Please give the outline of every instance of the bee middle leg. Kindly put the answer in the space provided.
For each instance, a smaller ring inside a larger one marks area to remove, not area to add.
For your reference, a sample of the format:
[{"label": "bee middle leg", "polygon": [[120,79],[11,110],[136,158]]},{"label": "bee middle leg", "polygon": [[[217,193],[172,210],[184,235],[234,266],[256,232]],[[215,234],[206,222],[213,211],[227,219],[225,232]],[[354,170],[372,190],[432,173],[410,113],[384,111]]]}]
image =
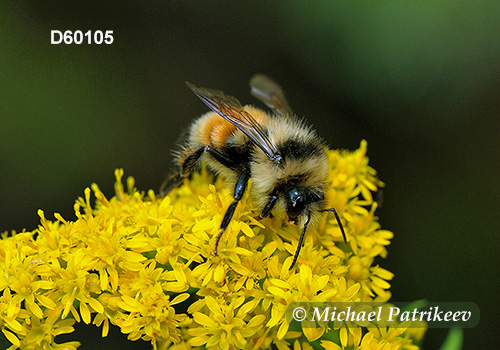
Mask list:
[{"label": "bee middle leg", "polygon": [[214,148],[209,145],[207,145],[199,148],[185,156],[181,164],[179,172],[166,180],[160,188],[160,196],[165,196],[173,189],[179,186],[185,178],[190,177],[194,171],[196,165],[201,156],[206,152],[222,165],[239,173],[238,179],[235,185],[233,200],[226,211],[220,226],[220,231],[217,237],[213,255],[216,256],[218,251],[218,246],[223,233],[227,228],[234,214],[237,204],[241,199],[246,189],[250,176],[250,172],[248,169],[238,170],[238,163],[223,153]]},{"label": "bee middle leg", "polygon": [[219,233],[216,240],[215,247],[213,255],[216,256],[218,252],[218,248],[219,242],[224,232],[227,228],[234,214],[236,207],[238,203],[241,199],[245,191],[250,177],[250,173],[248,169],[244,169],[239,175],[238,179],[235,185],[234,194],[234,199],[232,203],[231,203],[226,211],[220,226],[221,231]]}]

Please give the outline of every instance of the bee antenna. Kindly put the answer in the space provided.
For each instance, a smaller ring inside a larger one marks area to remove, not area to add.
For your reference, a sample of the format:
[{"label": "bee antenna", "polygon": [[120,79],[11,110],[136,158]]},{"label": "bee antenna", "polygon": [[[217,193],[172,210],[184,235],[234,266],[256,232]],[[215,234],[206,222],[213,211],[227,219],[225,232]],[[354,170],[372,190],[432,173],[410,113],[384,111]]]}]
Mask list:
[{"label": "bee antenna", "polygon": [[334,208],[330,208],[328,209],[323,209],[318,211],[323,212],[333,212],[334,214],[340,229],[345,243],[347,244],[347,241],[345,232],[341,221],[339,216],[337,212]]},{"label": "bee antenna", "polygon": [[301,248],[302,247],[305,235],[305,232],[307,228],[310,221],[311,215],[311,213],[309,212],[307,220],[305,223],[301,233],[296,251],[291,265],[289,269],[290,272],[295,265],[299,255]]}]

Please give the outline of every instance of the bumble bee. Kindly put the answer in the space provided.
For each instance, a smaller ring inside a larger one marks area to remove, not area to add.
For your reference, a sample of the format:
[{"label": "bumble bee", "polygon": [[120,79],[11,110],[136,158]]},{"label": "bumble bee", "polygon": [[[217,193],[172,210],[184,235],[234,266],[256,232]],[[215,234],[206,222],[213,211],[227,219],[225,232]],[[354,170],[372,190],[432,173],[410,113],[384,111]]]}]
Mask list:
[{"label": "bumble bee", "polygon": [[236,207],[247,187],[248,180],[252,178],[251,194],[261,210],[260,219],[270,216],[280,220],[287,225],[301,225],[302,229],[298,245],[290,269],[294,267],[299,255],[308,225],[317,220],[320,212],[329,211],[334,213],[345,242],[346,236],[340,219],[334,208],[324,209],[324,187],[328,172],[328,164],[325,143],[315,132],[294,115],[280,86],[265,75],[257,74],[250,81],[251,93],[271,109],[275,113],[271,115],[253,106],[244,106],[235,98],[216,90],[197,87],[187,82],[188,86],[211,110],[194,121],[189,130],[186,140],[176,158],[177,173],[165,181],[160,192],[165,195],[192,175],[199,161],[204,161],[215,173],[223,176],[228,183],[234,187],[234,199],[225,212],[215,244],[214,257],[217,253],[220,239],[230,222]]}]

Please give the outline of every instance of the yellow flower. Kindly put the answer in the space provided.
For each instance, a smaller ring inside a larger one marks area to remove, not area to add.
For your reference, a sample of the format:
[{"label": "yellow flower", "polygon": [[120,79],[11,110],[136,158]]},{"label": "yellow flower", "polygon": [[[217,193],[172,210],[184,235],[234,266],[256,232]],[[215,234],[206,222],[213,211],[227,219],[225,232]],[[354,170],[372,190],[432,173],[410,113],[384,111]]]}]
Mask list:
[{"label": "yellow flower", "polygon": [[245,349],[249,346],[248,341],[261,331],[263,323],[266,317],[262,313],[249,318],[247,317],[255,308],[258,305],[255,299],[245,303],[245,297],[241,296],[232,298],[230,303],[226,304],[227,300],[220,298],[218,300],[208,295],[205,298],[205,304],[210,311],[211,317],[197,311],[192,314],[195,322],[203,327],[192,328],[187,332],[194,337],[189,341],[191,345],[198,346],[204,345],[208,348],[212,348],[216,349],[220,348],[226,350],[232,348]]},{"label": "yellow flower", "polygon": [[[138,192],[132,177],[122,184],[123,170],[116,170],[115,196],[107,198],[94,183],[75,204],[76,221],[66,220],[56,213],[53,220],[47,220],[40,210],[41,225],[33,232],[4,233],[0,242],[0,324],[4,335],[12,344],[11,349],[76,348],[79,342],[57,344],[57,335],[73,331],[72,324],[82,321],[102,328],[102,336],[107,336],[110,325],[118,326],[133,341],[141,339],[152,343],[155,349],[189,349],[196,347],[231,349],[259,348],[312,349],[311,342],[328,349],[354,348],[415,349],[424,332],[409,331],[405,328],[385,329],[346,328],[343,324],[335,324],[333,329],[291,328],[285,318],[286,307],[297,302],[364,302],[389,300],[392,273],[372,263],[377,256],[385,257],[393,234],[381,228],[375,215],[377,206],[372,193],[384,186],[368,163],[365,140],[356,152],[328,150],[330,172],[325,186],[327,207],[335,208],[342,219],[349,241],[345,244],[334,216],[326,212],[317,225],[309,229],[296,267],[289,271],[301,228],[283,226],[276,219],[255,220],[260,212],[247,191],[238,205],[231,222],[221,239],[217,257],[213,252],[221,220],[232,199],[232,193],[220,176],[215,182],[204,168],[166,197],[158,199],[153,191]],[[92,192],[97,204],[91,205]]]}]

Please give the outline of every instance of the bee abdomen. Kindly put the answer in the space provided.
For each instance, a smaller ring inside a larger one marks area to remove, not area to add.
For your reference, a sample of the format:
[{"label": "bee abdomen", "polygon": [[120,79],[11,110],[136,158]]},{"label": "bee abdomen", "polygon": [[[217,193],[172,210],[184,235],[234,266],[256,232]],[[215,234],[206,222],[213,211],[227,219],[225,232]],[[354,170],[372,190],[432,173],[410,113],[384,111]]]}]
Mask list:
[{"label": "bee abdomen", "polygon": [[229,137],[237,130],[234,125],[226,121],[214,112],[208,112],[195,121],[191,128],[189,135],[189,140],[192,144],[196,144],[200,146],[204,146],[208,145],[219,148],[225,146]]}]

